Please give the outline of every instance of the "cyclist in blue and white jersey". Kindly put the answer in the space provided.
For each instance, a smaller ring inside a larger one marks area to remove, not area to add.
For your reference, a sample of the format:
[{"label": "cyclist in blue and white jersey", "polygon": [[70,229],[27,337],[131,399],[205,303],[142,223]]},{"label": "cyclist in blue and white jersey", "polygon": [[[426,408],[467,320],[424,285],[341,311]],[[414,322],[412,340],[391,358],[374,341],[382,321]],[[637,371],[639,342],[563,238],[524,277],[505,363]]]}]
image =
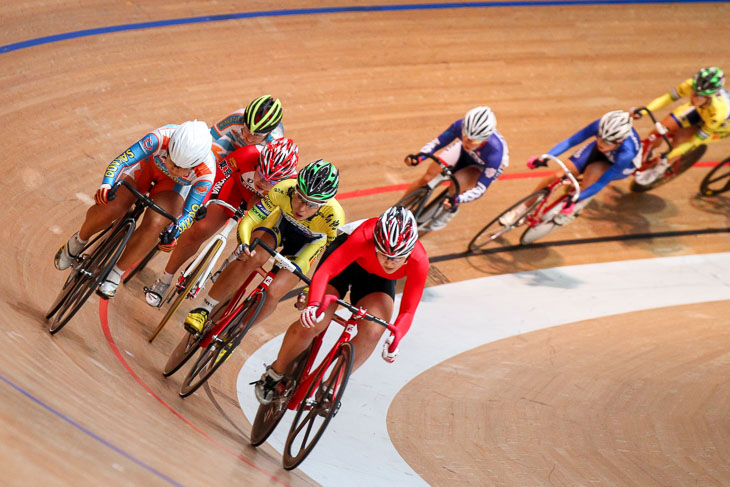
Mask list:
[{"label": "cyclist in blue and white jersey", "polygon": [[[504,138],[496,129],[496,117],[490,108],[484,105],[469,110],[463,119],[455,121],[447,130],[423,147],[420,152],[432,154],[442,149],[440,157],[452,170],[463,192],[455,197],[453,207],[448,199],[444,205],[446,209],[430,223],[428,230],[439,230],[445,227],[456,214],[460,204],[476,200],[483,195],[491,183],[500,176],[509,163],[508,147]],[[406,194],[427,183],[441,172],[441,166],[433,162],[423,177],[409,187]],[[422,159],[406,156],[405,161],[406,165],[418,165]]]},{"label": "cyclist in blue and white jersey", "polygon": [[[553,147],[548,153],[556,157],[573,147],[593,137],[596,139],[574,152],[565,163],[574,176],[583,175],[580,194],[576,203],[568,206],[555,216],[554,222],[561,225],[571,222],[580,210],[585,207],[594,196],[610,182],[626,178],[632,174],[641,165],[641,140],[632,125],[632,116],[627,112],[618,110],[609,112]],[[532,202],[528,201],[501,216],[500,223],[505,226],[513,224],[518,215],[522,215]],[[542,180],[535,190],[548,186],[558,177],[557,173]],[[533,168],[538,158],[534,157],[527,161],[528,167]]]}]

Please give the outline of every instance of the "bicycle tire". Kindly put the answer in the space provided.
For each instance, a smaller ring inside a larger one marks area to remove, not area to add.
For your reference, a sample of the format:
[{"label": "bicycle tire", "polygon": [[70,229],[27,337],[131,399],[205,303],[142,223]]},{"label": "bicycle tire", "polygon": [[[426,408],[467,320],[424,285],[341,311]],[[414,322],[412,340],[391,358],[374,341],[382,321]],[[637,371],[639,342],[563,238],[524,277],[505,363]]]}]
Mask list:
[{"label": "bicycle tire", "polygon": [[[550,191],[548,188],[543,188],[521,199],[501,213],[481,229],[472,239],[468,245],[467,250],[473,253],[477,252],[490,243],[498,239],[511,230],[522,225],[525,220],[525,216],[529,214],[546,198]],[[499,223],[499,219],[504,215],[532,198],[537,198],[535,202],[521,215],[515,221],[514,225],[503,226]],[[490,229],[497,231],[490,234]]]},{"label": "bicycle tire", "polygon": [[218,304],[204,327],[202,332],[193,334],[186,332],[168,358],[162,373],[164,377],[169,377],[180,369],[195,353],[199,348],[199,344],[207,334],[213,327],[213,324],[225,310],[229,302],[228,300]]},{"label": "bicycle tire", "polygon": [[280,422],[287,410],[287,406],[299,383],[310,353],[312,348],[310,344],[310,347],[299,355],[290,365],[287,369],[284,380],[288,382],[285,386],[285,393],[267,405],[259,405],[256,415],[253,422],[249,441],[252,446],[257,447],[265,442]]},{"label": "bicycle tire", "polygon": [[410,210],[417,220],[421,214],[426,203],[432,192],[431,188],[427,186],[422,186],[411,192],[396,202],[394,206],[402,206]]},{"label": "bicycle tire", "polygon": [[202,350],[198,359],[183,381],[179,394],[182,398],[187,397],[196,391],[202,384],[206,382],[225,361],[239,344],[258,316],[265,301],[266,297],[264,293],[257,292],[248,298],[239,312],[235,315],[218,336],[213,338],[208,346]]},{"label": "bicycle tire", "polygon": [[444,201],[448,198],[448,189],[445,189],[437,195],[429,202],[424,207],[419,217],[416,217],[419,231],[421,231],[430,224],[433,219],[440,215],[443,210]]},{"label": "bicycle tire", "polygon": [[[309,388],[304,400],[300,404],[286,440],[282,461],[284,469],[289,470],[297,467],[311,452],[321,437],[331,420],[337,412],[350,375],[354,359],[354,352],[350,343],[346,342],[341,344],[327,367],[322,367]],[[322,401],[328,389],[332,390],[332,401],[328,409],[323,406]],[[300,433],[304,433],[296,453],[292,455],[292,448]],[[321,418],[321,424],[315,428],[315,423]],[[308,441],[313,432],[314,436]],[[327,378],[323,379],[327,372]]]},{"label": "bicycle tire", "polygon": [[[710,197],[715,196],[730,190],[730,157],[728,157],[713,168],[703,179],[700,184],[700,191],[701,195]],[[716,182],[725,180],[722,186],[713,186]]]},{"label": "bicycle tire", "polygon": [[170,319],[176,312],[202,274],[206,269],[216,253],[222,244],[222,240],[217,240],[208,250],[205,256],[191,273],[187,277],[184,281],[182,289],[175,290],[177,295],[161,320],[153,333],[148,340],[149,343],[152,343]]},{"label": "bicycle tire", "polygon": [[549,209],[545,213],[541,215],[542,222],[538,224],[528,227],[521,236],[520,241],[520,245],[527,245],[533,243],[549,234],[559,226],[564,226],[553,223],[553,218],[565,207],[565,201],[570,197],[567,195],[563,195],[550,205]]},{"label": "bicycle tire", "polygon": [[80,309],[98,286],[109,273],[120,257],[126,246],[135,228],[135,222],[130,220],[123,223],[112,231],[106,239],[102,240],[82,265],[73,271],[77,273],[79,278],[63,297],[64,289],[57,299],[60,303],[49,323],[49,333],[54,334],[60,331]]},{"label": "bicycle tire", "polygon": [[701,145],[692,151],[682,156],[681,157],[676,170],[673,175],[657,177],[652,183],[644,185],[638,183],[635,179],[631,182],[630,189],[633,192],[646,192],[663,185],[675,179],[690,168],[703,156],[707,149],[707,145]]}]

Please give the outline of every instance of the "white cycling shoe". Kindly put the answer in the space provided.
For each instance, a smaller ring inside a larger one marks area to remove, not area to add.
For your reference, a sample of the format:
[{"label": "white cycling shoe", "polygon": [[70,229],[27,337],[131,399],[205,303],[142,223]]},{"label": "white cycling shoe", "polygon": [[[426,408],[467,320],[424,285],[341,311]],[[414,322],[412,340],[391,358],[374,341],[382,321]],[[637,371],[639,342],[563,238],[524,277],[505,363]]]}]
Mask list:
[{"label": "white cycling shoe", "polygon": [[508,211],[501,215],[498,221],[503,226],[510,226],[514,225],[527,209],[527,205],[520,205]]}]

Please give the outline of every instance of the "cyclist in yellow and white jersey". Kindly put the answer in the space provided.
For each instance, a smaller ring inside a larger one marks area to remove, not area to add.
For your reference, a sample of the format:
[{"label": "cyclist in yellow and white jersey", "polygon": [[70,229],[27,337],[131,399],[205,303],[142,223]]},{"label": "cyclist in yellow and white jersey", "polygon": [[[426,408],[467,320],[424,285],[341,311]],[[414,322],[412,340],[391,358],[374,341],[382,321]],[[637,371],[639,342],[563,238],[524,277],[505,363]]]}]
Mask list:
[{"label": "cyclist in yellow and white jersey", "polygon": [[[337,229],[345,222],[344,210],[334,198],[338,188],[339,180],[338,169],[328,161],[319,160],[309,164],[300,171],[296,179],[288,179],[277,184],[259,203],[249,210],[246,216],[239,222],[238,233],[239,245],[235,252],[238,256],[221,273],[205,298],[202,306],[191,311],[185,321],[185,328],[190,332],[200,332],[213,308],[218,304],[232,298],[242,281],[259,267],[266,263],[270,256],[266,251],[251,251],[248,247],[253,238],[258,238],[273,248],[284,247],[280,252],[291,259],[301,272],[306,274],[327,245],[337,237]],[[257,321],[263,320],[273,312],[280,299],[298,283],[298,277],[290,271],[279,269],[268,290],[268,294]]]},{"label": "cyclist in yellow and white jersey", "polygon": [[[667,129],[674,142],[674,148],[665,158],[660,160],[652,167],[636,174],[636,180],[641,184],[649,184],[666,171],[672,160],[693,150],[699,146],[725,138],[730,135],[730,93],[724,89],[725,77],[723,71],[716,67],[706,67],[697,72],[694,77],[686,80],[670,92],[655,99],[646,106],[649,110],[656,111],[682,98],[689,97],[690,101],[683,104],[674,110],[661,123]],[[649,137],[652,142],[652,148],[658,147],[662,140],[655,131]]]}]

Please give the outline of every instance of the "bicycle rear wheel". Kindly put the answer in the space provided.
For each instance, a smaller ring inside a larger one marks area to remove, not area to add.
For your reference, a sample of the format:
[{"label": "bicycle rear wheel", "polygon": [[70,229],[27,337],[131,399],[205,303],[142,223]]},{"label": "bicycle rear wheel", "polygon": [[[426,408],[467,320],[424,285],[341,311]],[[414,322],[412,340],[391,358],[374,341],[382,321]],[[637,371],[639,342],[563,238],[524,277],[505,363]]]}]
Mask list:
[{"label": "bicycle rear wheel", "polygon": [[195,353],[199,348],[199,344],[207,334],[213,327],[213,323],[218,319],[225,310],[229,302],[228,300],[218,304],[212,314],[210,319],[206,323],[202,332],[193,334],[186,332],[173,351],[167,361],[163,369],[163,376],[169,377],[181,368]]},{"label": "bicycle rear wheel", "polygon": [[82,257],[82,263],[74,270],[61,291],[48,314],[47,319],[51,318],[49,322],[49,333],[54,334],[61,330],[85,303],[104,278],[106,277],[118,260],[127,244],[129,239],[134,231],[135,225],[134,221],[127,221],[113,230],[106,239],[102,240],[88,257]]},{"label": "bicycle rear wheel", "polygon": [[158,247],[156,245],[138,264],[133,267],[125,277],[123,281],[125,284],[135,276],[139,272],[144,269],[149,262],[159,251]]},{"label": "bicycle rear wheel", "polygon": [[305,398],[300,404],[286,440],[283,456],[283,467],[288,470],[295,468],[307,457],[321,437],[332,418],[336,415],[351,372],[354,358],[354,352],[350,343],[342,343],[328,365],[320,369],[310,387]]},{"label": "bicycle rear wheel", "polygon": [[265,442],[274,430],[286,412],[288,404],[296,388],[299,383],[311,350],[311,346],[299,355],[290,365],[287,369],[284,380],[284,393],[267,405],[260,405],[258,409],[254,420],[252,426],[250,438],[250,444],[255,447],[259,446]]},{"label": "bicycle rear wheel", "polygon": [[393,206],[402,206],[410,210],[414,215],[418,219],[424,207],[426,202],[433,191],[427,186],[423,186],[418,188],[405,196]]},{"label": "bicycle rear wheel", "polygon": [[715,196],[730,190],[730,157],[728,157],[712,169],[703,179],[700,185],[700,193],[704,196]]},{"label": "bicycle rear wheel", "polygon": [[416,217],[419,231],[424,230],[424,227],[427,227],[433,219],[439,216],[443,210],[444,203],[448,197],[448,190],[445,189],[432,199],[423,209],[420,216]]},{"label": "bicycle rear wheel", "polygon": [[184,281],[182,289],[177,289],[175,298],[153,333],[147,341],[151,344],[167,323],[171,317],[175,314],[179,307],[186,298],[193,287],[207,268],[210,262],[223,243],[217,239],[213,246],[209,248],[205,256],[187,277]]},{"label": "bicycle rear wheel", "polygon": [[640,184],[634,179],[630,186],[630,190],[634,192],[646,192],[665,184],[672,180],[690,168],[703,156],[707,149],[707,145],[701,145],[692,151],[682,156],[677,164],[676,170],[672,173],[665,172],[662,176],[657,177],[653,182],[645,185]]},{"label": "bicycle rear wheel", "polygon": [[214,337],[206,348],[202,350],[198,359],[183,381],[179,395],[183,397],[187,397],[196,391],[222,364],[239,344],[257,317],[266,298],[263,293],[258,292],[248,298],[239,312],[233,317],[228,325],[223,329],[219,335]]},{"label": "bicycle rear wheel", "polygon": [[[515,203],[492,220],[475,235],[468,245],[468,251],[472,252],[476,252],[480,250],[489,243],[499,240],[502,236],[514,228],[520,226],[524,223],[526,216],[533,212],[549,193],[549,189],[543,188]],[[516,218],[514,224],[506,226],[502,226],[499,221],[504,215],[533,198],[537,199],[523,212]]]}]

